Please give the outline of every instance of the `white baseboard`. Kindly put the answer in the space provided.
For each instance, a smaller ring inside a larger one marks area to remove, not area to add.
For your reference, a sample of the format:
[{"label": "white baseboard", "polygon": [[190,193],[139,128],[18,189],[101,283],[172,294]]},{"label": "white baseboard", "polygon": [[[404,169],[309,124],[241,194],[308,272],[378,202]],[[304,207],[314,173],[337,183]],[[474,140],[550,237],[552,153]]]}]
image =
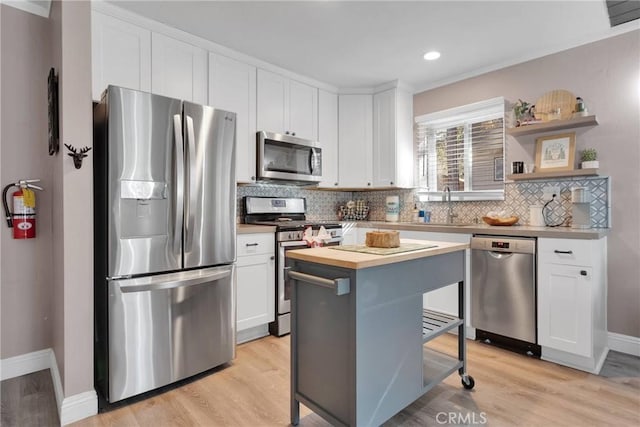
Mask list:
[{"label": "white baseboard", "polygon": [[50,368],[54,389],[58,410],[61,425],[63,426],[97,414],[97,395],[94,389],[92,390],[67,397],[65,397],[59,372],[54,352],[51,350],[50,363]]},{"label": "white baseboard", "polygon": [[53,351],[50,348],[0,360],[0,380],[5,380],[50,368],[50,355]]},{"label": "white baseboard", "polygon": [[62,419],[61,412],[62,405],[64,400],[64,392],[60,375],[55,355],[55,354],[51,349],[50,360],[50,369],[56,401],[59,415],[60,419]]},{"label": "white baseboard", "polygon": [[264,337],[269,335],[268,324],[264,324],[237,332],[236,337],[236,344],[240,344],[260,338]]},{"label": "white baseboard", "polygon": [[64,398],[60,411],[60,417],[61,425],[63,426],[74,422],[97,414],[97,395],[94,389],[92,390]]},{"label": "white baseboard", "polygon": [[632,355],[640,357],[640,338],[611,332],[608,332],[608,345],[609,349],[615,351]]},{"label": "white baseboard", "polygon": [[51,374],[56,402],[61,425],[66,425],[93,415],[97,414],[97,395],[94,389],[92,390],[67,397],[65,397],[61,379],[56,360],[55,354],[51,348],[0,360],[0,379],[4,380],[28,374],[49,368]]}]

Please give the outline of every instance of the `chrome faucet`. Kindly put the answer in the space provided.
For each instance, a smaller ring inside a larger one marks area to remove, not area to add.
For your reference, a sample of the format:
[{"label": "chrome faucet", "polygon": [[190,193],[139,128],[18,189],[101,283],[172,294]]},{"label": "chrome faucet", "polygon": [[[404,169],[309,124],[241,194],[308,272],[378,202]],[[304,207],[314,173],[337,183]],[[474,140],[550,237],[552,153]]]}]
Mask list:
[{"label": "chrome faucet", "polygon": [[445,186],[446,200],[448,205],[447,222],[449,224],[453,224],[453,219],[458,215],[453,213],[453,206],[451,200],[451,191],[449,186]]}]

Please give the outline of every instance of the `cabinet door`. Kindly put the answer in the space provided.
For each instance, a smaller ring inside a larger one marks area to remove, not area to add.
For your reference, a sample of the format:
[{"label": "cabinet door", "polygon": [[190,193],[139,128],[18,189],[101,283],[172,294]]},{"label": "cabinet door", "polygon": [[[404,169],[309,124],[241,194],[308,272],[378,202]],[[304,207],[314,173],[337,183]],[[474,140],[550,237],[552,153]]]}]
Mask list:
[{"label": "cabinet door", "polygon": [[152,38],[152,93],[202,104],[207,104],[207,54],[205,50],[189,44],[154,32]]},{"label": "cabinet door", "polygon": [[396,121],[396,89],[391,89],[381,93],[375,94],[373,98],[373,150],[372,154],[373,164],[372,170],[374,187],[387,187],[396,185],[396,131],[395,127]]},{"label": "cabinet door", "polygon": [[151,90],[151,32],[147,30],[92,10],[92,95],[94,100],[99,100],[102,93],[109,84],[147,92]]},{"label": "cabinet door", "polygon": [[274,321],[275,315],[275,258],[273,253],[250,256],[237,257],[237,332]]},{"label": "cabinet door", "polygon": [[592,320],[591,299],[592,273],[591,268],[549,263],[541,260],[538,272],[538,341],[541,346],[555,349],[591,358],[592,348]]},{"label": "cabinet door", "polygon": [[284,130],[289,132],[293,135],[302,138],[314,141],[318,141],[318,89],[309,85],[298,82],[294,80],[289,80],[289,104],[288,113],[289,121],[288,128]]},{"label": "cabinet door", "polygon": [[257,127],[259,131],[266,131],[280,133],[284,134],[288,130],[289,88],[289,80],[282,76],[258,68],[257,73]]},{"label": "cabinet door", "polygon": [[255,181],[256,165],[256,67],[216,54],[209,54],[209,95],[208,104],[216,108],[237,113],[236,128],[236,181],[245,183]]},{"label": "cabinet door", "polygon": [[318,185],[321,187],[336,187],[338,184],[338,95],[319,89],[318,140],[322,149],[322,175],[323,181]]},{"label": "cabinet door", "polygon": [[339,154],[338,158],[339,166],[339,186],[344,187],[370,187],[372,183],[372,115],[372,95],[339,95]]}]

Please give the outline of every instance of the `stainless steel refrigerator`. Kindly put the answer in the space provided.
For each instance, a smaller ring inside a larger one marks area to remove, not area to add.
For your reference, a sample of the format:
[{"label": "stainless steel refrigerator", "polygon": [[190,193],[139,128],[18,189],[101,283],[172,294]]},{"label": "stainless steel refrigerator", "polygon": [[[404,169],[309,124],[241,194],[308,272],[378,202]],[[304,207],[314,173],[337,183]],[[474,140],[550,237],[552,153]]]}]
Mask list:
[{"label": "stainless steel refrigerator", "polygon": [[235,181],[235,114],[185,101],[117,87],[109,86],[94,109],[95,315],[95,381],[103,406],[174,382],[228,362],[235,357],[235,296],[233,288],[235,269],[236,190]]}]

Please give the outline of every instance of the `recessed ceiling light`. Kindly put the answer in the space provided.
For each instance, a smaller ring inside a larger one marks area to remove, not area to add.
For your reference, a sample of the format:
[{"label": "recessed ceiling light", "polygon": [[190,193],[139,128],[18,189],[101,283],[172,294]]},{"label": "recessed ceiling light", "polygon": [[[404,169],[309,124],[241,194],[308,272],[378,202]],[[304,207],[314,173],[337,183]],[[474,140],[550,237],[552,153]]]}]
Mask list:
[{"label": "recessed ceiling light", "polygon": [[440,52],[436,51],[431,51],[424,54],[424,59],[427,60],[433,60],[437,59],[441,56]]}]

